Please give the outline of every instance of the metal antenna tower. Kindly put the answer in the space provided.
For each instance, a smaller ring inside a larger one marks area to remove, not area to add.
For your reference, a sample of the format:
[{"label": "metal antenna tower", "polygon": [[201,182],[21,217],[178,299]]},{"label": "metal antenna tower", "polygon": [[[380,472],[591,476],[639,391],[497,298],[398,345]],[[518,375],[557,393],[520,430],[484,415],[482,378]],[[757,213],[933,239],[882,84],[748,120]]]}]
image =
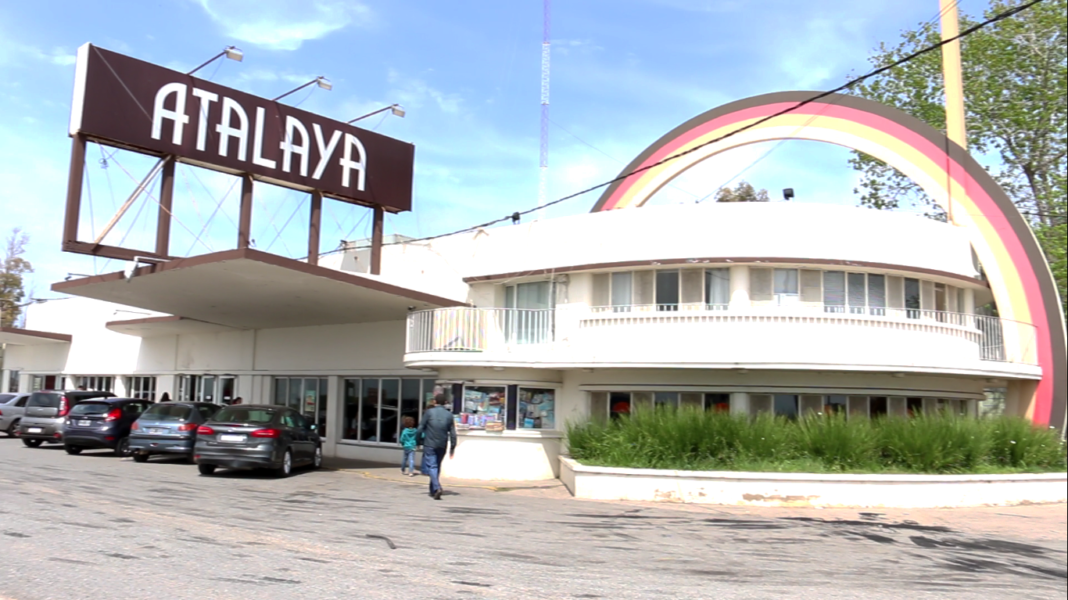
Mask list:
[{"label": "metal antenna tower", "polygon": [[[550,0],[543,0],[543,32],[541,74],[540,170],[538,198],[538,207],[543,207],[547,201],[548,141],[549,129],[549,98],[550,64]],[[536,213],[539,220],[543,218],[543,208]]]}]

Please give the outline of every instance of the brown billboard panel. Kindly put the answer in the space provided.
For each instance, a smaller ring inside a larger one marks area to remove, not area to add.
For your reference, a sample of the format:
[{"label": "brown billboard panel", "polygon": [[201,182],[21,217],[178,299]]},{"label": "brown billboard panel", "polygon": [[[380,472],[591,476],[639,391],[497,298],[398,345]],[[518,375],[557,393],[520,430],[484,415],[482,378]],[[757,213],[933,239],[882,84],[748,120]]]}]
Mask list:
[{"label": "brown billboard panel", "polygon": [[155,155],[174,155],[177,160],[235,174],[248,173],[258,180],[304,191],[318,190],[326,196],[345,201],[381,207],[392,212],[411,210],[414,145],[120,54],[86,44],[79,48],[70,129],[71,135],[80,134],[94,140]]}]

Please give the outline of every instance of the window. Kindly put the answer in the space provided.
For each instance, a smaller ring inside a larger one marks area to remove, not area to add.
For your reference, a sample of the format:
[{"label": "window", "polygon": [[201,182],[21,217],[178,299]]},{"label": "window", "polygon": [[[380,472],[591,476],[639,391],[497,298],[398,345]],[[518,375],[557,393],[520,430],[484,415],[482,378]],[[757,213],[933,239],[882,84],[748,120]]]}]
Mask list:
[{"label": "window", "polygon": [[796,304],[799,300],[798,269],[774,269],[774,293],[777,305],[791,305]]},{"label": "window", "polygon": [[555,390],[549,389],[519,387],[518,404],[517,427],[524,429],[554,429],[555,423]]},{"label": "window", "polygon": [[[311,423],[316,424],[318,434],[327,438],[330,434],[328,427],[329,404],[328,391],[328,377],[275,377],[272,403],[281,406],[286,406],[302,415]],[[233,395],[233,378],[222,378],[220,384],[226,393],[228,380],[230,389],[229,393]]]},{"label": "window", "polygon": [[825,271],[823,279],[823,302],[825,312],[834,313],[843,313],[846,302],[845,289],[845,273],[841,271]]},{"label": "window", "polygon": [[866,276],[862,273],[849,273],[847,276],[847,284],[848,288],[847,295],[849,310],[850,314],[866,314],[867,303]]},{"label": "window", "polygon": [[843,413],[846,409],[847,401],[847,397],[843,395],[830,395],[825,398],[824,413],[827,414],[832,414]]},{"label": "window", "polygon": [[705,295],[707,307],[711,310],[724,310],[728,307],[730,300],[730,268],[716,268],[705,270]]},{"label": "window", "polygon": [[436,387],[433,379],[393,378],[348,378],[343,380],[341,386],[344,404],[344,418],[341,429],[342,438],[346,440],[392,444],[397,444],[404,416],[411,416],[418,422],[427,406],[433,399]]},{"label": "window", "polygon": [[89,391],[104,391],[111,392],[113,388],[114,377],[94,376],[90,376],[88,377],[81,377],[77,378],[79,388],[83,388]]},{"label": "window", "polygon": [[887,304],[886,283],[886,276],[870,274],[867,276],[868,292],[868,305],[869,313],[876,316],[885,316]]},{"label": "window", "polygon": [[617,419],[623,416],[630,414],[631,408],[631,397],[630,393],[624,392],[612,392],[609,396],[609,414],[611,419]]},{"label": "window", "polygon": [[503,386],[472,386],[464,385],[462,409],[460,416],[460,423],[472,428],[483,428],[489,423],[499,423],[503,424],[507,422],[507,389]]},{"label": "window", "polygon": [[505,293],[506,308],[515,309],[507,313],[505,325],[506,336],[509,342],[522,344],[531,343],[544,343],[550,340],[553,326],[554,286],[551,281],[543,281],[506,286]]},{"label": "window", "polygon": [[919,280],[911,278],[904,278],[904,288],[906,317],[916,319],[920,318],[921,302],[921,286]]},{"label": "window", "polygon": [[631,272],[619,272],[611,274],[611,304],[614,312],[629,312],[632,303],[632,282],[633,276]]},{"label": "window", "polygon": [[720,393],[707,393],[704,396],[706,410],[718,412],[730,412],[730,394]]},{"label": "window", "polygon": [[132,398],[154,401],[156,393],[156,377],[128,377],[127,382],[128,396]]},{"label": "window", "polygon": [[12,370],[8,372],[8,378],[7,391],[13,393],[17,393],[19,388],[19,382],[20,372],[16,370]]},{"label": "window", "polygon": [[658,311],[677,311],[679,307],[680,296],[679,275],[679,271],[675,270],[669,270],[667,271],[656,271],[655,298],[655,302]]},{"label": "window", "polygon": [[774,414],[777,416],[783,416],[792,419],[796,419],[799,414],[799,400],[797,395],[792,395],[776,394],[774,397]]},{"label": "window", "polygon": [[31,377],[31,387],[30,391],[55,390],[63,390],[66,386],[65,381],[65,377],[61,375],[35,375]]},{"label": "window", "polygon": [[657,408],[665,407],[670,408],[678,408],[679,404],[679,392],[654,392],[654,406]]}]

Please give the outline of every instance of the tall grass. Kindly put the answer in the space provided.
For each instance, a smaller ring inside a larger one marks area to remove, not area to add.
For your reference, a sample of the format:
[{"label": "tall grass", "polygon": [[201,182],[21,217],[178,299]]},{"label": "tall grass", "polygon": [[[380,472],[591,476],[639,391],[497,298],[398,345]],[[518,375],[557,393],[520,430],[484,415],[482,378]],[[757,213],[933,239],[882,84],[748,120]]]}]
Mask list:
[{"label": "tall grass", "polygon": [[584,463],[603,466],[689,470],[747,470],[762,471],[944,473],[1049,472],[1066,470],[1066,449],[1055,430],[1037,428],[1023,419],[1004,417],[993,419],[972,419],[946,413],[926,414],[911,418],[848,419],[843,415],[809,415],[796,420],[764,415],[752,418],[685,407],[678,409],[636,409],[631,415],[609,422],[590,421],[566,426],[571,456]]}]

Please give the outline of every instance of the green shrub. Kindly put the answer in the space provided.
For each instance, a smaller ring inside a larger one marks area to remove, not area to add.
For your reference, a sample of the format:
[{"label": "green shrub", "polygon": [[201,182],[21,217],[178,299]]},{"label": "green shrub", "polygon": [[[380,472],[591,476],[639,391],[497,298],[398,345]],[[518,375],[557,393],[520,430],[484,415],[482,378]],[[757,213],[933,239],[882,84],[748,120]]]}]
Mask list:
[{"label": "green shrub", "polygon": [[1023,419],[1005,418],[976,420],[947,413],[925,414],[910,418],[849,419],[844,415],[811,414],[795,421],[764,414],[755,418],[684,407],[679,409],[659,408],[637,408],[631,415],[607,422],[590,421],[566,426],[570,455],[585,464],[621,467],[690,470],[749,470],[762,471],[956,473],[1065,471],[1066,450],[1056,431],[1036,428]]}]

